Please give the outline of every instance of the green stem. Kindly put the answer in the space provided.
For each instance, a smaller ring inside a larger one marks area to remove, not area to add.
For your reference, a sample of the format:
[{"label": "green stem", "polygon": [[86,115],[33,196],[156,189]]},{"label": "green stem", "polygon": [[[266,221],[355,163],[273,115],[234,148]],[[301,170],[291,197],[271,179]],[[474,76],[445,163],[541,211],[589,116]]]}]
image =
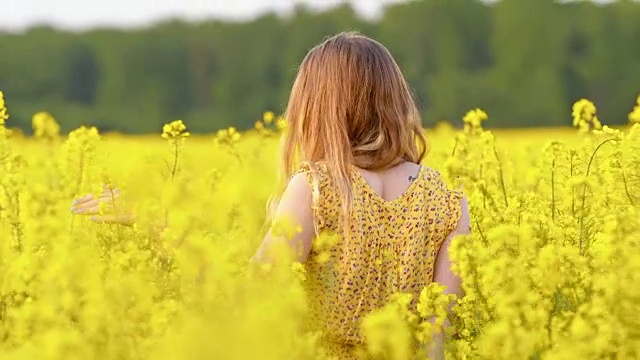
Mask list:
[{"label": "green stem", "polygon": [[[486,209],[487,206],[486,199],[485,191],[482,191],[483,195],[483,209]],[[482,179],[483,177],[483,168],[481,164],[479,170],[480,174],[479,179]]]},{"label": "green stem", "polygon": [[[574,173],[574,162],[573,164],[575,154],[572,151],[570,159],[570,177],[573,177]],[[576,214],[575,207],[575,191],[572,190],[572,205],[571,210],[572,208],[572,214],[575,218]]]},{"label": "green stem", "polygon": [[179,149],[178,147],[179,145],[176,140],[176,142],[174,144],[174,154],[173,165],[171,175],[171,180],[173,181],[177,172],[178,167]]},{"label": "green stem", "polygon": [[[586,199],[587,184],[584,184],[581,199],[580,227],[579,230],[580,237],[579,242],[579,250],[582,255],[584,255],[583,243],[586,242],[584,231],[585,231],[584,226],[585,215],[584,213],[585,209]],[[591,155],[588,163],[586,172],[585,177],[588,178],[595,156],[602,146],[609,142],[613,141],[615,139],[611,138],[604,141],[597,146]]]},{"label": "green stem", "polygon": [[624,188],[626,194],[632,206],[635,206],[635,202],[629,191],[628,187],[628,183],[625,174],[624,169],[621,169]]},{"label": "green stem", "polygon": [[496,149],[495,144],[493,146],[493,152],[498,164],[498,166],[500,177],[500,183],[503,194],[504,201],[505,203],[505,207],[509,207],[508,200],[504,178],[503,170],[501,162]]},{"label": "green stem", "polygon": [[15,245],[17,251],[20,252],[22,251],[22,238],[23,232],[22,225],[20,221],[20,213],[21,215],[20,206],[20,197],[18,192],[13,193],[13,199],[15,202],[15,218],[12,222],[13,230],[16,244]]},{"label": "green stem", "polygon": [[551,205],[552,221],[556,222],[555,221],[555,165],[556,159],[554,158],[552,162],[551,177],[551,190],[552,200]]},{"label": "green stem", "polygon": [[485,244],[487,243],[487,239],[484,234],[477,219],[475,219],[476,226],[479,232],[479,234],[481,238],[484,242]]},{"label": "green stem", "polygon": [[[178,167],[179,155],[180,152],[178,140],[177,139],[174,143],[173,160],[173,164],[171,172],[171,176],[170,181],[174,181],[176,175],[178,171]],[[165,210],[164,217],[164,225],[168,224],[169,212],[168,210]]]}]

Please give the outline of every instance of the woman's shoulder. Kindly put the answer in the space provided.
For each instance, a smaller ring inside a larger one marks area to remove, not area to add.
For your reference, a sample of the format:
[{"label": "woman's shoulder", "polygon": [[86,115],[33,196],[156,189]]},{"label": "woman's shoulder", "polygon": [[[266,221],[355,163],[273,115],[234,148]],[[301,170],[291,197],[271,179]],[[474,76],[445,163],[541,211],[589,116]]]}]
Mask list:
[{"label": "woman's shoulder", "polygon": [[440,171],[431,167],[425,165],[421,165],[421,173],[423,178],[427,183],[436,184],[440,184],[444,182],[443,176],[442,175]]},{"label": "woman's shoulder", "polygon": [[307,182],[312,189],[317,189],[326,187],[329,182],[327,167],[326,163],[322,162],[313,162],[305,161],[298,166],[297,171],[293,175],[293,177],[298,176],[306,178]]},{"label": "woman's shoulder", "polygon": [[467,222],[462,224],[463,228],[468,222],[468,204],[461,187],[457,188],[448,185],[446,180],[439,170],[427,167],[423,168],[425,184],[425,195],[426,197],[424,201],[428,203],[430,208],[434,209],[436,214],[444,219],[440,224],[447,235],[452,232],[461,218]]},{"label": "woman's shoulder", "polygon": [[311,176],[315,178],[325,178],[327,175],[327,164],[322,161],[315,162],[305,161],[301,162],[296,173],[303,173],[308,176]]},{"label": "woman's shoulder", "polygon": [[463,196],[462,190],[461,188],[455,189],[447,184],[447,182],[445,178],[439,170],[423,165],[422,168],[423,179],[425,182],[425,186],[427,190],[433,190],[444,193],[453,197],[460,198]]},{"label": "woman's shoulder", "polygon": [[314,161],[316,162],[308,161],[302,161],[299,166],[299,171],[319,171],[323,170],[326,171],[328,165],[327,165],[326,161]]}]

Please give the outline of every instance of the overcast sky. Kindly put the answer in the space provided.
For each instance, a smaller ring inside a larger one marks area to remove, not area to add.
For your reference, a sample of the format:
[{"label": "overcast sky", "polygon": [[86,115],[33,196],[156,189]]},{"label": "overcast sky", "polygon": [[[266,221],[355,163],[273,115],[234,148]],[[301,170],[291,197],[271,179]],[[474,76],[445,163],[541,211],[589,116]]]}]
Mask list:
[{"label": "overcast sky", "polygon": [[[19,31],[37,24],[47,24],[67,29],[81,30],[97,26],[135,27],[149,24],[159,20],[174,17],[197,20],[214,16],[240,19],[252,17],[267,10],[287,11],[296,4],[305,3],[320,9],[329,7],[345,2],[340,0],[0,0],[0,29],[4,30]],[[399,2],[403,0],[351,0],[350,3],[365,16],[375,16],[385,4]]]}]

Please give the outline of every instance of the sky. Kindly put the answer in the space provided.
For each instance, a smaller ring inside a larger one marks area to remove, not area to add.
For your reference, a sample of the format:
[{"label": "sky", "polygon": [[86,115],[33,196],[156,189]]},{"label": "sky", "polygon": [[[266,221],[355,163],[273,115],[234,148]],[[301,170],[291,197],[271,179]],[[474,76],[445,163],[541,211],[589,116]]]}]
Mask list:
[{"label": "sky", "polygon": [[[20,32],[32,26],[45,24],[69,30],[80,31],[96,27],[140,27],[162,20],[176,17],[189,20],[200,20],[213,17],[221,18],[244,19],[250,18],[270,10],[285,12],[292,9],[296,4],[305,3],[314,8],[323,9],[345,2],[341,0],[0,0],[1,17],[0,30],[16,31]],[[371,17],[378,14],[385,4],[400,2],[404,0],[348,0],[363,16]]]}]

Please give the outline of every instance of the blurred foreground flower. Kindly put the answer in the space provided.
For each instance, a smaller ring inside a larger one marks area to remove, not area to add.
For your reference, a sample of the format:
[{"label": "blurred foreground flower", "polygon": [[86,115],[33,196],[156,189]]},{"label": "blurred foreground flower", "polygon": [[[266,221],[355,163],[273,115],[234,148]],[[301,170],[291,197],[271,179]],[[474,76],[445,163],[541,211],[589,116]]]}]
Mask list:
[{"label": "blurred foreground flower", "polygon": [[185,125],[182,120],[175,120],[170,123],[163,126],[162,138],[168,140],[175,140],[188,137],[190,136],[190,133],[186,131],[187,129]]},{"label": "blurred foreground flower", "polygon": [[637,101],[636,105],[633,110],[629,115],[629,120],[631,123],[640,124],[640,94],[637,99]]},{"label": "blurred foreground flower", "polygon": [[263,114],[263,119],[264,123],[268,125],[272,124],[275,117],[274,113],[270,111],[268,111]]},{"label": "blurred foreground flower", "polygon": [[216,140],[221,143],[226,143],[230,144],[235,143],[239,141],[241,136],[239,132],[233,127],[229,127],[228,129],[222,129],[218,131],[216,136]]},{"label": "blurred foreground flower", "polygon": [[474,133],[482,130],[482,122],[487,121],[488,117],[487,113],[481,109],[478,108],[468,111],[463,118],[464,126],[464,133]]},{"label": "blurred foreground flower", "polygon": [[0,91],[0,125],[4,125],[6,120],[9,118],[6,107],[5,106],[4,96],[2,91]]},{"label": "blurred foreground flower", "polygon": [[268,137],[275,135],[282,131],[286,129],[287,125],[285,119],[281,116],[276,117],[275,113],[268,111],[263,114],[262,120],[255,121],[254,128],[262,135]]},{"label": "blurred foreground flower", "polygon": [[620,139],[623,135],[623,134],[620,130],[612,128],[606,125],[604,125],[601,130],[593,130],[594,134],[611,136],[614,140],[620,140]]},{"label": "blurred foreground flower", "polygon": [[32,125],[34,132],[34,136],[37,138],[54,139],[58,137],[60,132],[60,127],[53,116],[46,112],[38,112],[33,116],[32,121]]},{"label": "blurred foreground flower", "polygon": [[81,151],[87,151],[87,145],[94,147],[97,141],[100,140],[100,133],[96,127],[89,127],[81,126],[81,127],[69,133],[66,146],[79,148]]},{"label": "blurred foreground flower", "polygon": [[600,130],[602,126],[596,114],[596,108],[594,104],[590,101],[586,99],[582,99],[574,103],[572,111],[573,122],[573,126],[578,128],[582,132],[587,132],[591,130]]},{"label": "blurred foreground flower", "polygon": [[285,117],[278,117],[278,118],[276,121],[276,128],[281,131],[285,130],[286,129],[288,124],[287,123],[286,119],[283,118]]},{"label": "blurred foreground flower", "polygon": [[418,321],[417,316],[410,310],[411,294],[405,293],[395,293],[386,305],[366,315],[361,324],[362,331],[366,340],[367,350],[368,354],[374,358],[396,360],[407,359],[411,358],[411,350],[414,338],[412,331]]}]

